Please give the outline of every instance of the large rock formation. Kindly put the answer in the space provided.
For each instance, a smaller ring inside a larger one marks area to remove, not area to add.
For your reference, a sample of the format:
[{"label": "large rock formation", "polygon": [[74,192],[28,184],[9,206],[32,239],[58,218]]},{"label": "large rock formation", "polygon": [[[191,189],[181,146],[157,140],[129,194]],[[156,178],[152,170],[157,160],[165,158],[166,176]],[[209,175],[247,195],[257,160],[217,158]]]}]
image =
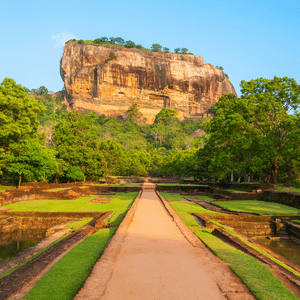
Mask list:
[{"label": "large rock formation", "polygon": [[217,102],[220,96],[227,93],[236,94],[234,88],[226,78],[224,73],[210,64],[205,64],[203,57],[186,54],[181,54],[158,52],[149,52],[136,49],[129,49],[124,47],[93,45],[81,45],[70,41],[65,47],[61,62],[61,74],[65,87],[65,100],[72,109],[86,111],[95,111],[100,114],[113,115],[123,114],[133,103],[137,103],[142,113],[148,118],[150,122],[154,120],[154,116],[163,108],[177,109],[180,117],[188,116],[192,117],[203,116],[211,106]]}]

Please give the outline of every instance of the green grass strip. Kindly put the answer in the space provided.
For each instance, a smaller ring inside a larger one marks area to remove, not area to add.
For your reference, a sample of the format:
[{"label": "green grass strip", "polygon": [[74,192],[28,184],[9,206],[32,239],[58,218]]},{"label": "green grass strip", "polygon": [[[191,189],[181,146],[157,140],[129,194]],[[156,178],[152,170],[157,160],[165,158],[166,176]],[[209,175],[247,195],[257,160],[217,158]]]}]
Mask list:
[{"label": "green grass strip", "polygon": [[299,223],[300,225],[300,220],[292,220],[292,222],[297,223]]},{"label": "green grass strip", "polygon": [[128,193],[116,193],[113,199],[107,203],[90,203],[90,201],[102,195],[94,195],[83,197],[73,200],[34,200],[18,202],[4,206],[3,207],[12,209],[9,211],[42,211],[65,212],[65,211],[72,212],[103,212],[112,211],[114,212],[109,219],[108,222],[112,226],[120,224],[127,211],[132,204],[138,193],[139,192],[132,192]]},{"label": "green grass strip", "polygon": [[236,193],[249,193],[246,191],[236,190],[232,189],[228,189],[225,191],[228,191]]},{"label": "green grass strip", "polygon": [[233,271],[248,287],[252,293],[256,296],[258,300],[280,300],[285,299],[294,300],[298,299],[289,289],[285,287],[281,281],[266,267],[261,263],[255,259],[239,250],[225,243],[211,234],[212,230],[203,228],[195,227],[197,223],[194,218],[190,214],[191,212],[200,213],[193,209],[194,203],[184,203],[170,202],[170,204],[176,212],[197,236],[201,240],[220,258],[229,264],[229,266]]},{"label": "green grass strip", "polygon": [[237,233],[226,226],[222,224],[221,224],[215,220],[211,219],[210,221],[222,228],[230,234],[236,237],[244,243],[270,259],[283,267],[296,275],[300,277],[300,273],[296,271],[282,262],[253,244],[239,235]]},{"label": "green grass strip", "polygon": [[287,288],[283,284],[268,268],[254,258],[230,246],[211,234],[199,228],[194,228],[194,233],[221,259],[229,264],[229,268],[245,283],[253,294],[260,300],[280,300],[284,299],[295,300],[300,298],[296,296]]},{"label": "green grass strip", "polygon": [[105,228],[88,237],[83,241],[71,250],[46,274],[42,278],[35,286],[23,299],[40,300],[71,300],[83,285],[90,272],[90,271],[104,250],[108,241],[118,228]]},{"label": "green grass strip", "polygon": [[240,211],[247,212],[258,213],[266,215],[287,215],[300,214],[300,209],[295,208],[285,205],[277,203],[263,201],[253,200],[244,200],[242,201],[223,201],[220,205],[228,209],[235,211]]},{"label": "green grass strip", "polygon": [[54,192],[66,190],[70,189],[70,187],[68,188],[58,188],[46,190],[48,192]]},{"label": "green grass strip", "polygon": [[200,195],[197,195],[193,196],[189,196],[193,198],[197,198],[208,202],[212,202],[216,200],[217,199],[211,198],[213,197],[206,196],[202,195],[204,196]]},{"label": "green grass strip", "polygon": [[75,221],[74,221],[65,227],[65,228],[69,228],[73,230],[75,230],[81,228],[87,224],[94,219],[92,218],[86,218],[88,219],[83,219]]}]

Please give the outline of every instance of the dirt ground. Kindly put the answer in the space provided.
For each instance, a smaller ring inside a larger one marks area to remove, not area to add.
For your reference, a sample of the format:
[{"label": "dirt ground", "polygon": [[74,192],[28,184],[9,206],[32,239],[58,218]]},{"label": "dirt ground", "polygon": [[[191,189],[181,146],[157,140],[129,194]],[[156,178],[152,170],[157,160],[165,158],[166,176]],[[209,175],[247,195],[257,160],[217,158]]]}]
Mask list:
[{"label": "dirt ground", "polygon": [[[124,220],[126,224],[118,230],[101,258],[96,264],[91,274],[83,287],[74,299],[99,299],[103,300],[118,299],[126,300],[141,299],[204,299],[208,300],[235,299],[255,299],[248,290],[231,272],[226,266],[215,259],[206,247],[196,248],[185,238],[162,203],[154,192],[143,192],[143,193],[135,211],[131,211],[133,218]],[[118,234],[124,236],[123,241]],[[104,282],[103,278],[108,278]]]}]

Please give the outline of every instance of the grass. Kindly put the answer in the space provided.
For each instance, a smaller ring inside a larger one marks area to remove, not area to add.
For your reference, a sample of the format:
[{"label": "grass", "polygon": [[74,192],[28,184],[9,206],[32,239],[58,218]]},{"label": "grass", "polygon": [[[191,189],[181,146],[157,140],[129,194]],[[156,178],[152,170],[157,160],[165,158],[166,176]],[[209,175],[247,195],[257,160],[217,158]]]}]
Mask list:
[{"label": "grass", "polygon": [[187,196],[190,197],[197,198],[203,200],[210,202],[216,201],[215,200],[215,199],[211,197],[203,195],[204,196],[200,195],[196,195],[194,196]]},{"label": "grass", "polygon": [[299,299],[287,288],[283,284],[268,268],[254,258],[234,248],[220,240],[209,232],[199,228],[194,228],[194,233],[221,259],[229,264],[229,268],[245,283],[253,294],[260,300],[278,300],[287,299],[291,300],[295,299]]},{"label": "grass", "polygon": [[212,230],[210,229],[199,228],[197,223],[191,214],[192,212],[199,213],[199,206],[197,206],[193,203],[188,203],[170,202],[170,204],[183,220],[198,237],[200,239],[219,257],[228,263],[233,272],[239,276],[243,282],[247,285],[251,292],[260,300],[267,300],[298,299],[289,289],[285,287],[281,281],[274,275],[261,263],[255,259],[239,250],[232,247],[211,234]]},{"label": "grass", "polygon": [[300,188],[295,188],[293,187],[289,188],[282,186],[275,186],[275,190],[277,191],[284,192],[296,193],[300,193]]},{"label": "grass", "polygon": [[300,273],[296,271],[272,256],[268,253],[264,251],[250,242],[239,235],[233,230],[224,225],[223,225],[218,222],[214,220],[209,220],[212,222],[225,230],[230,234],[236,237],[244,243],[257,251],[265,256],[269,258],[286,269],[290,271],[295,274],[295,275],[300,277]]},{"label": "grass", "polygon": [[159,186],[194,186],[207,187],[207,185],[193,184],[187,184],[171,183],[155,183]]},{"label": "grass", "polygon": [[297,223],[299,223],[300,225],[300,220],[292,220],[292,222]]},{"label": "grass", "polygon": [[34,287],[23,299],[40,300],[58,300],[56,299],[65,300],[71,300],[79,290],[90,273],[91,269],[94,265],[104,250],[108,241],[115,232],[117,228],[105,228],[88,237],[78,245],[72,249],[47,273],[40,280]]},{"label": "grass", "polygon": [[120,187],[141,187],[141,183],[117,183],[113,184],[107,183],[103,183],[105,184],[101,184],[101,186],[108,186],[115,187],[113,186]]},{"label": "grass", "polygon": [[35,200],[19,202],[3,206],[5,208],[11,208],[10,212],[11,211],[47,211],[66,212],[64,211],[73,212],[86,212],[97,211],[101,212],[114,211],[108,221],[110,225],[119,225],[126,213],[136,197],[139,192],[133,192],[129,193],[116,193],[111,201],[107,203],[88,203],[93,199],[98,197],[101,195],[93,195],[86,197],[82,197],[75,200]]},{"label": "grass", "polygon": [[14,186],[0,186],[0,193],[3,192],[7,191],[8,190],[13,190],[17,188]]},{"label": "grass", "polygon": [[[171,206],[176,212],[179,211],[181,212],[180,216],[185,223],[189,226],[198,226],[198,224],[195,219],[191,214],[192,213],[205,214],[220,214],[220,213],[204,209],[204,208],[194,203],[186,202],[179,202],[182,201],[187,201],[179,194],[172,194],[164,192],[161,192],[161,195],[167,200],[172,201],[168,203],[171,205]],[[176,199],[178,200],[173,200]]]},{"label": "grass", "polygon": [[47,190],[47,192],[55,192],[69,189],[71,188],[57,188],[53,189]]},{"label": "grass", "polygon": [[187,201],[183,196],[178,193],[174,193],[160,192],[163,197],[167,200],[172,201],[181,201],[183,202]]},{"label": "grass", "polygon": [[89,223],[89,222],[93,220],[93,218],[86,218],[88,219],[84,218],[86,219],[82,219],[74,221],[65,227],[65,228],[69,228],[73,230],[75,230],[80,228],[84,226]]},{"label": "grass", "polygon": [[245,200],[241,201],[223,201],[220,205],[226,208],[234,211],[238,211],[256,213],[270,215],[287,215],[300,214],[300,209],[297,209],[286,205],[270,202],[261,201],[253,200]]},{"label": "grass", "polygon": [[232,189],[228,189],[225,191],[228,191],[236,193],[249,193],[246,191],[236,190]]}]

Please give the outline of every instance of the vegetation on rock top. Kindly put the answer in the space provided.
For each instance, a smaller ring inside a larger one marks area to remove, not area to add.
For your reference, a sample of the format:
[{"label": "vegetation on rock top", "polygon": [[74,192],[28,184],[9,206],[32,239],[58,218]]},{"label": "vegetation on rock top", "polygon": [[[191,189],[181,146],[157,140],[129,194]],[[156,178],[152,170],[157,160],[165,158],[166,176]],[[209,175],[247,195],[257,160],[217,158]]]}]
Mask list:
[{"label": "vegetation on rock top", "polygon": [[[151,49],[146,48],[144,47],[140,44],[136,44],[132,41],[131,40],[125,41],[122,38],[118,37],[119,38],[110,37],[109,39],[106,37],[101,37],[103,38],[98,38],[94,40],[81,40],[72,39],[67,41],[66,44],[72,42],[77,43],[82,45],[89,44],[95,45],[112,46],[121,47],[123,46],[127,48],[134,48],[150,52],[157,52],[162,50],[162,48],[164,53],[170,53],[170,49],[166,47],[162,47],[159,43],[152,44]],[[175,48],[173,53],[188,54],[193,55],[192,53],[188,52],[188,48]]]}]

